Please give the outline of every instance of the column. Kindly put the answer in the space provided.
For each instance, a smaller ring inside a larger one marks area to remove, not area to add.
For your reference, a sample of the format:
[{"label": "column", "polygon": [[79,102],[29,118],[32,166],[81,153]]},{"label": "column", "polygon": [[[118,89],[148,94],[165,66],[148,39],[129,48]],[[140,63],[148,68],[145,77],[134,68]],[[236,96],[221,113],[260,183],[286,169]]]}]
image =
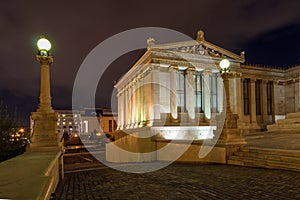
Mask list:
[{"label": "column", "polygon": [[142,125],[144,120],[144,114],[143,99],[143,75],[140,75],[138,82],[139,100],[138,98],[138,102],[139,106],[138,119],[139,125]]},{"label": "column", "polygon": [[217,81],[217,92],[218,98],[217,100],[218,110],[220,113],[223,112],[223,106],[224,104],[223,105],[224,98],[223,100],[224,96],[223,94],[224,88],[224,86],[222,77],[218,74]]},{"label": "column", "polygon": [[255,85],[256,79],[251,78],[250,81],[250,120],[252,124],[256,124],[256,102],[255,89]]},{"label": "column", "polygon": [[187,71],[186,78],[186,106],[189,117],[191,120],[195,120],[195,102],[194,98],[195,92],[195,81],[194,74],[195,70],[191,68],[190,67]]},{"label": "column", "polygon": [[54,112],[51,105],[50,85],[50,65],[52,64],[53,60],[51,56],[44,57],[42,56],[37,56],[37,60],[40,62],[41,66],[41,70],[40,89],[40,103],[39,107],[37,111]]},{"label": "column", "polygon": [[131,127],[134,128],[135,126],[136,121],[137,107],[137,100],[136,102],[137,98],[136,99],[137,95],[137,90],[136,92],[137,87],[136,85],[137,83],[135,79],[132,82],[132,92],[131,101],[132,99],[131,106],[131,111],[132,109],[131,118]]},{"label": "column", "polygon": [[204,98],[203,96],[204,102],[204,109],[205,119],[211,120],[211,102],[210,85],[210,77],[211,71],[205,70],[203,73],[203,92]]},{"label": "column", "polygon": [[262,80],[261,100],[262,102],[262,121],[263,123],[267,123],[268,121],[267,106],[267,84],[268,80]]},{"label": "column", "polygon": [[178,118],[177,105],[177,101],[176,84],[176,70],[174,66],[170,66],[169,68],[170,80],[170,110],[171,116],[173,119],[177,119]]},{"label": "column", "polygon": [[237,114],[241,117],[243,115],[243,111],[242,107],[243,109],[242,94],[242,89],[241,74],[236,74],[235,80],[236,88],[236,94],[235,98],[236,106],[235,105],[236,114]]},{"label": "column", "polygon": [[153,112],[154,120],[159,120],[161,118],[160,113],[160,90],[159,73],[159,67],[157,66],[153,66],[152,77],[152,86],[153,94],[152,99],[153,97]]},{"label": "column", "polygon": [[125,100],[126,98],[125,102],[126,100],[126,107],[125,111],[126,119],[125,117],[126,121],[126,128],[129,128],[130,124],[130,97],[129,99],[130,86],[128,85],[126,89],[126,95]]},{"label": "column", "polygon": [[122,107],[121,103],[122,105],[121,95],[121,91],[119,91],[117,92],[118,106],[118,125],[117,129],[120,130],[122,126],[121,123],[122,125],[122,117],[121,115],[123,114],[122,110],[121,106]]}]

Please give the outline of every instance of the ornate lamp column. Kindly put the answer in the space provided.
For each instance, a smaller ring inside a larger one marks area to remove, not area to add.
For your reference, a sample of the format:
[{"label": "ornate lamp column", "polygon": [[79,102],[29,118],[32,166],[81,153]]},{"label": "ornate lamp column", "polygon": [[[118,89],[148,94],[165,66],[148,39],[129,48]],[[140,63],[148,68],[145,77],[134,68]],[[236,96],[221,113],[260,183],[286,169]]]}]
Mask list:
[{"label": "ornate lamp column", "polygon": [[50,85],[50,66],[53,61],[50,51],[51,47],[51,43],[45,38],[40,38],[37,43],[38,49],[38,54],[36,57],[41,65],[41,71],[40,94],[40,102],[39,107],[36,112],[31,112],[31,119],[34,121],[31,147],[43,147],[58,146],[57,123],[58,116],[57,115],[52,108],[51,104]]},{"label": "ornate lamp column", "polygon": [[[224,122],[223,128],[220,136],[218,140],[218,144],[229,145],[238,145],[238,146],[246,144],[245,140],[242,138],[240,129],[238,129],[237,123],[238,117],[239,119],[238,114],[233,114],[230,105],[230,100],[229,83],[229,79],[232,75],[230,72],[230,64],[229,60],[225,59],[223,59],[220,63],[220,72],[223,79],[223,83],[225,90],[225,98],[224,104],[226,101],[226,105],[223,106],[227,110],[223,109],[226,114],[222,114],[216,118],[218,123],[218,128],[222,128],[222,123]],[[224,118],[225,115],[225,120]]]}]

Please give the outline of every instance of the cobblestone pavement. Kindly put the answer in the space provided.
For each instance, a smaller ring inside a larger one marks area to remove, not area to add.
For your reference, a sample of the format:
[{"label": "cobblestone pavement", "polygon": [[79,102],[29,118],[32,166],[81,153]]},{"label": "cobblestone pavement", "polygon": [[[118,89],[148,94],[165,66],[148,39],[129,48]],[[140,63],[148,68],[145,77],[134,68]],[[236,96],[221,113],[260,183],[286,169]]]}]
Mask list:
[{"label": "cobblestone pavement", "polygon": [[180,163],[174,163],[169,166],[160,170],[143,174],[136,174],[126,173],[112,169],[100,164],[95,168],[87,170],[81,170],[70,172],[65,174],[65,178],[60,182],[56,190],[55,195],[56,199],[82,199],[86,200],[93,199],[273,199],[300,199],[300,173],[291,171],[264,169],[212,164]]}]

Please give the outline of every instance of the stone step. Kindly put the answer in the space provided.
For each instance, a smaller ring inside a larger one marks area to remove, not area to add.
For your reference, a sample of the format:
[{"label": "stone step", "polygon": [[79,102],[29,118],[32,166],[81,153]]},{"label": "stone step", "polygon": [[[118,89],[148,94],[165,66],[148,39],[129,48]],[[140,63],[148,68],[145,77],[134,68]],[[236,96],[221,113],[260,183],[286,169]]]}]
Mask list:
[{"label": "stone step", "polygon": [[267,125],[267,130],[269,131],[273,131],[288,130],[300,130],[300,124],[275,124],[271,125]]},{"label": "stone step", "polygon": [[257,158],[265,160],[277,161],[293,163],[300,164],[300,157],[296,156],[287,156],[281,155],[269,154],[265,154],[256,152],[237,152],[233,154],[238,157],[242,157]]},{"label": "stone step", "polygon": [[294,113],[287,113],[286,116],[287,119],[296,118],[300,118],[300,112],[296,112]]},{"label": "stone step", "polygon": [[277,169],[282,169],[289,170],[300,171],[300,164],[296,163],[292,163],[279,161],[268,160],[257,158],[249,157],[231,156],[227,162],[228,164],[235,165],[246,166],[255,167],[259,167]]},{"label": "stone step", "polygon": [[300,150],[296,150],[280,149],[263,148],[253,147],[243,147],[240,152],[245,152],[258,153],[272,155],[293,156],[291,157],[300,157]]},{"label": "stone step", "polygon": [[300,125],[300,118],[291,118],[287,119],[278,119],[276,123],[276,124],[280,125],[281,124],[298,124],[299,123]]}]

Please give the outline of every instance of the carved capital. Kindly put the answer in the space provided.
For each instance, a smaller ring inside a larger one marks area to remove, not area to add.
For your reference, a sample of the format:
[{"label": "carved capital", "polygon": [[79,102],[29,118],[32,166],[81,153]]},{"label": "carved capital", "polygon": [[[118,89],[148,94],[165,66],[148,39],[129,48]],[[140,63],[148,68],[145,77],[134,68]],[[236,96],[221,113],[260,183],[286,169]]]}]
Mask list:
[{"label": "carved capital", "polygon": [[36,57],[38,61],[39,61],[41,65],[46,65],[50,66],[53,62],[53,60],[52,56],[43,56],[37,55]]}]

